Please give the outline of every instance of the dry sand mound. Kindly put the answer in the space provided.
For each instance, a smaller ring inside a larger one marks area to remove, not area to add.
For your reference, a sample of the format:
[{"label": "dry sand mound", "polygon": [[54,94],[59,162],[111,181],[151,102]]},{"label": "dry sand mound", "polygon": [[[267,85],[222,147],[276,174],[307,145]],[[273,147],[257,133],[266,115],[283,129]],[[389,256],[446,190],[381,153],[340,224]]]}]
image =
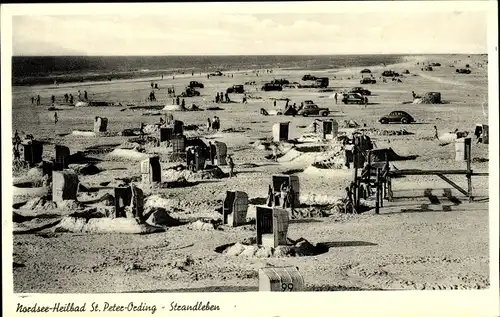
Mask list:
[{"label": "dry sand mound", "polygon": [[133,150],[127,149],[115,149],[106,156],[110,159],[119,160],[126,160],[141,161],[147,159],[150,155]]},{"label": "dry sand mound", "polygon": [[260,150],[268,150],[270,149],[270,145],[269,142],[264,142],[259,140],[254,142],[253,141],[252,145],[255,149]]},{"label": "dry sand mound", "polygon": [[90,233],[113,233],[136,234],[146,234],[158,232],[163,232],[164,228],[152,226],[148,224],[140,224],[136,219],[130,218],[117,218],[113,219],[109,218],[94,218],[88,219],[80,217],[74,217],[68,216],[63,218],[59,224],[54,228],[54,232]]},{"label": "dry sand mound", "polygon": [[346,177],[352,174],[352,170],[346,169],[321,169],[311,165],[306,168],[303,172],[303,174],[310,176],[321,177]]},{"label": "dry sand mound", "polygon": [[299,200],[301,204],[312,205],[333,205],[338,203],[342,198],[340,197],[327,195],[323,194],[306,193],[300,195]]},{"label": "dry sand mound", "polygon": [[180,224],[181,222],[177,219],[174,218],[170,216],[169,212],[164,208],[156,207],[152,207],[154,208],[147,208],[144,213],[145,217],[146,219],[147,217],[146,223],[151,225],[154,226],[166,226],[164,227],[176,226]]},{"label": "dry sand mound", "polygon": [[13,225],[13,234],[24,234],[36,232],[44,229],[52,227],[56,225],[62,220],[59,216],[55,218],[37,218],[26,221],[20,223],[14,222]]},{"label": "dry sand mound", "polygon": [[72,165],[68,167],[72,169],[78,174],[83,175],[95,175],[101,172],[102,170],[96,166],[95,165],[95,164],[90,163],[88,164],[72,164]]},{"label": "dry sand mound", "polygon": [[95,132],[91,131],[85,131],[73,130],[71,134],[75,136],[92,137],[98,136],[97,135]]},{"label": "dry sand mound", "polygon": [[167,105],[161,110],[168,111],[186,111],[186,108],[185,108],[180,105],[173,104],[175,105]]},{"label": "dry sand mound", "polygon": [[214,223],[210,222],[205,222],[201,220],[198,220],[192,223],[187,226],[188,229],[193,230],[207,231],[216,230],[216,227]]},{"label": "dry sand mound", "polygon": [[264,246],[259,246],[255,244],[249,244],[237,242],[237,243],[220,247],[215,250],[218,252],[228,256],[237,256],[255,258],[283,257],[306,256],[314,256],[325,252],[324,248],[313,245],[305,239],[301,238],[292,244],[284,246],[279,246],[275,248]]},{"label": "dry sand mound", "polygon": [[197,180],[212,179],[220,179],[225,177],[225,173],[218,167],[208,169],[195,172],[185,169],[181,170],[171,169],[164,171],[161,178],[167,181],[177,181],[181,179],[185,179],[189,181]]},{"label": "dry sand mound", "polygon": [[58,205],[54,202],[50,200],[45,197],[39,197],[28,200],[24,206],[22,206],[22,209],[33,210],[49,210],[56,209]]},{"label": "dry sand mound", "polygon": [[89,105],[88,102],[87,102],[80,101],[76,103],[75,106],[76,107],[87,107]]}]

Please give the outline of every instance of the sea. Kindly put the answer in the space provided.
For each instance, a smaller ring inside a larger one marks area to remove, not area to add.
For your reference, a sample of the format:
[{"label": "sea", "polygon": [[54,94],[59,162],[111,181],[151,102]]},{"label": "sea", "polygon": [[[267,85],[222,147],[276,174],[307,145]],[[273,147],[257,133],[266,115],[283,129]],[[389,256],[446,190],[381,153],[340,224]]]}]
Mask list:
[{"label": "sea", "polygon": [[400,55],[281,55],[266,56],[260,55],[258,56],[16,56],[12,57],[12,86],[43,85],[56,83],[66,83],[138,78],[164,75],[214,72],[218,70],[223,72],[228,71],[263,69],[317,70],[362,66],[367,67],[377,65],[403,62],[404,56]]}]

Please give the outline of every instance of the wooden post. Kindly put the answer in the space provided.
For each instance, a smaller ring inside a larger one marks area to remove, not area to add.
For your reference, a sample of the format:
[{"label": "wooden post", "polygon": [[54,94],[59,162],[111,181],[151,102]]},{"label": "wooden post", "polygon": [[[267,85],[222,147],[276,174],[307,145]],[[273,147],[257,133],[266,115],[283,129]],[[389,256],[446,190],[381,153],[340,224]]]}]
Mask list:
[{"label": "wooden post", "polygon": [[369,150],[368,153],[368,169],[367,167],[368,172],[367,185],[368,193],[372,192],[371,191],[371,150]]},{"label": "wooden post", "polygon": [[389,176],[387,180],[388,194],[388,201],[392,202],[393,200],[392,184],[392,180]]},{"label": "wooden post", "polygon": [[354,182],[352,182],[351,185],[351,190],[353,198],[353,209],[356,210],[357,206],[356,207],[357,197],[356,183]]},{"label": "wooden post", "polygon": [[358,208],[360,204],[360,200],[362,195],[361,191],[362,191],[361,183],[361,179],[359,178],[358,177],[357,184],[357,193],[358,191],[357,196],[357,206]]},{"label": "wooden post", "polygon": [[473,198],[472,193],[472,179],[471,160],[471,139],[466,137],[465,142],[466,157],[467,163],[467,173],[466,177],[467,177],[468,188],[468,192],[469,202],[472,202]]},{"label": "wooden post", "polygon": [[379,200],[380,194],[380,188],[379,184],[380,178],[379,180],[380,174],[379,169],[377,169],[376,176],[376,184],[375,182],[376,190],[376,214],[379,214],[379,204],[380,198]]},{"label": "wooden post", "polygon": [[383,186],[382,171],[381,169],[377,169],[377,171],[379,175],[378,188],[379,186],[379,198],[378,198],[380,203],[380,207],[383,207],[383,200],[384,190]]}]

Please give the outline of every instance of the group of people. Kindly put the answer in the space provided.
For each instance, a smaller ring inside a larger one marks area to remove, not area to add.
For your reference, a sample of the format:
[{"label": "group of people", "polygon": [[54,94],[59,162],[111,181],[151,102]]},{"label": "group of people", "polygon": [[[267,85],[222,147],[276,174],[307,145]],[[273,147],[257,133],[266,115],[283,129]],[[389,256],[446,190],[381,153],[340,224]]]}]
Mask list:
[{"label": "group of people", "polygon": [[212,119],[208,118],[207,121],[207,131],[210,131],[211,128],[213,132],[214,131],[218,132],[220,129],[220,119],[218,116],[214,116],[214,118]]},{"label": "group of people", "polygon": [[215,101],[217,103],[230,102],[229,96],[227,92],[224,95],[223,92],[221,92],[216,94]]},{"label": "group of people", "polygon": [[159,89],[158,83],[151,82],[151,83],[150,86],[151,84],[151,89]]},{"label": "group of people", "polygon": [[270,206],[275,206],[283,208],[291,208],[293,214],[295,211],[295,193],[291,184],[287,186],[286,182],[282,183],[279,191],[274,193],[271,184],[269,187],[267,202],[267,206],[272,207]]},{"label": "group of people", "polygon": [[[72,94],[65,93],[63,97],[64,97],[65,104],[66,103],[73,104],[74,102],[74,98]],[[82,99],[82,94],[80,90],[78,90],[78,98],[80,101],[85,100],[83,101],[88,101],[88,92],[85,90],[83,93],[83,97]],[[37,97],[31,97],[31,104],[34,105],[36,101],[36,105],[41,105],[41,99],[40,95],[35,96]],[[56,96],[52,94],[51,98],[51,102],[52,106],[55,104],[56,100]]]},{"label": "group of people", "polygon": [[174,96],[175,98],[175,88],[173,87],[169,88],[171,87],[167,88],[167,92],[169,96],[170,97]]},{"label": "group of people", "polygon": [[40,95],[36,95],[38,96],[35,98],[36,97],[31,97],[31,104],[33,105],[35,102],[36,99],[36,103],[38,105],[40,105],[41,101],[41,99]]},{"label": "group of people", "polygon": [[185,99],[181,99],[183,100],[181,101],[179,96],[177,96],[175,100],[175,104],[178,105],[180,105],[183,109],[185,106]]}]

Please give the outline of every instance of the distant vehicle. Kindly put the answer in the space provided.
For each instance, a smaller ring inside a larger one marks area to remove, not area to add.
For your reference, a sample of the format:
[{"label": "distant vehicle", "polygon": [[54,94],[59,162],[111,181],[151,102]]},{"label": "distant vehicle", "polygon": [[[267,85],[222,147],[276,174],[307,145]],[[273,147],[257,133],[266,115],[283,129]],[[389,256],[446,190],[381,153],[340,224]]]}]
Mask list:
[{"label": "distant vehicle", "polygon": [[358,93],[348,93],[343,95],[342,102],[345,104],[363,104],[365,101],[365,97]]},{"label": "distant vehicle", "polygon": [[186,87],[185,91],[181,93],[181,97],[190,97],[199,96],[201,95],[199,91],[195,90],[195,89],[190,87]]},{"label": "distant vehicle", "polygon": [[471,70],[469,69],[456,69],[456,72],[462,74],[470,74],[471,72]]},{"label": "distant vehicle", "polygon": [[390,113],[390,114],[379,119],[379,122],[382,124],[394,123],[394,122],[406,124],[415,122],[414,118],[411,115],[404,111],[394,111]]},{"label": "distant vehicle", "polygon": [[371,73],[371,70],[367,69],[364,69],[359,72],[361,73]]},{"label": "distant vehicle", "polygon": [[234,85],[231,87],[227,88],[226,92],[229,93],[244,93],[244,86],[242,85]]},{"label": "distant vehicle", "polygon": [[318,78],[309,74],[307,74],[303,76],[302,79],[304,81],[317,80]]},{"label": "distant vehicle", "polygon": [[217,71],[208,75],[212,76],[222,76],[223,75],[221,71]]},{"label": "distant vehicle", "polygon": [[328,108],[321,108],[319,107],[311,101],[304,101],[304,105],[303,108],[298,111],[297,114],[306,117],[312,115],[316,115],[327,116],[330,112]]},{"label": "distant vehicle", "polygon": [[376,80],[372,78],[368,77],[367,77],[360,79],[360,84],[375,84],[376,82]]},{"label": "distant vehicle", "polygon": [[288,80],[284,79],[275,79],[271,81],[271,85],[272,84],[287,85],[291,83]]},{"label": "distant vehicle", "polygon": [[363,88],[364,87],[354,87],[348,92],[354,93],[358,93],[362,95],[369,95],[367,96],[371,95],[371,91],[368,90]]},{"label": "distant vehicle", "polygon": [[204,85],[202,83],[195,81],[191,81],[189,85],[190,88],[204,88]]},{"label": "distant vehicle", "polygon": [[265,83],[261,88],[261,90],[266,91],[282,91],[283,89],[281,85],[280,84],[272,83]]},{"label": "distant vehicle", "polygon": [[316,78],[316,84],[317,88],[325,88],[329,86],[329,78],[327,77]]},{"label": "distant vehicle", "polygon": [[434,63],[430,63],[429,66],[436,67],[438,67],[442,65],[440,63],[432,62]]},{"label": "distant vehicle", "polygon": [[400,75],[400,74],[391,70],[387,70],[383,72],[382,71],[382,76],[385,77],[399,77]]}]

